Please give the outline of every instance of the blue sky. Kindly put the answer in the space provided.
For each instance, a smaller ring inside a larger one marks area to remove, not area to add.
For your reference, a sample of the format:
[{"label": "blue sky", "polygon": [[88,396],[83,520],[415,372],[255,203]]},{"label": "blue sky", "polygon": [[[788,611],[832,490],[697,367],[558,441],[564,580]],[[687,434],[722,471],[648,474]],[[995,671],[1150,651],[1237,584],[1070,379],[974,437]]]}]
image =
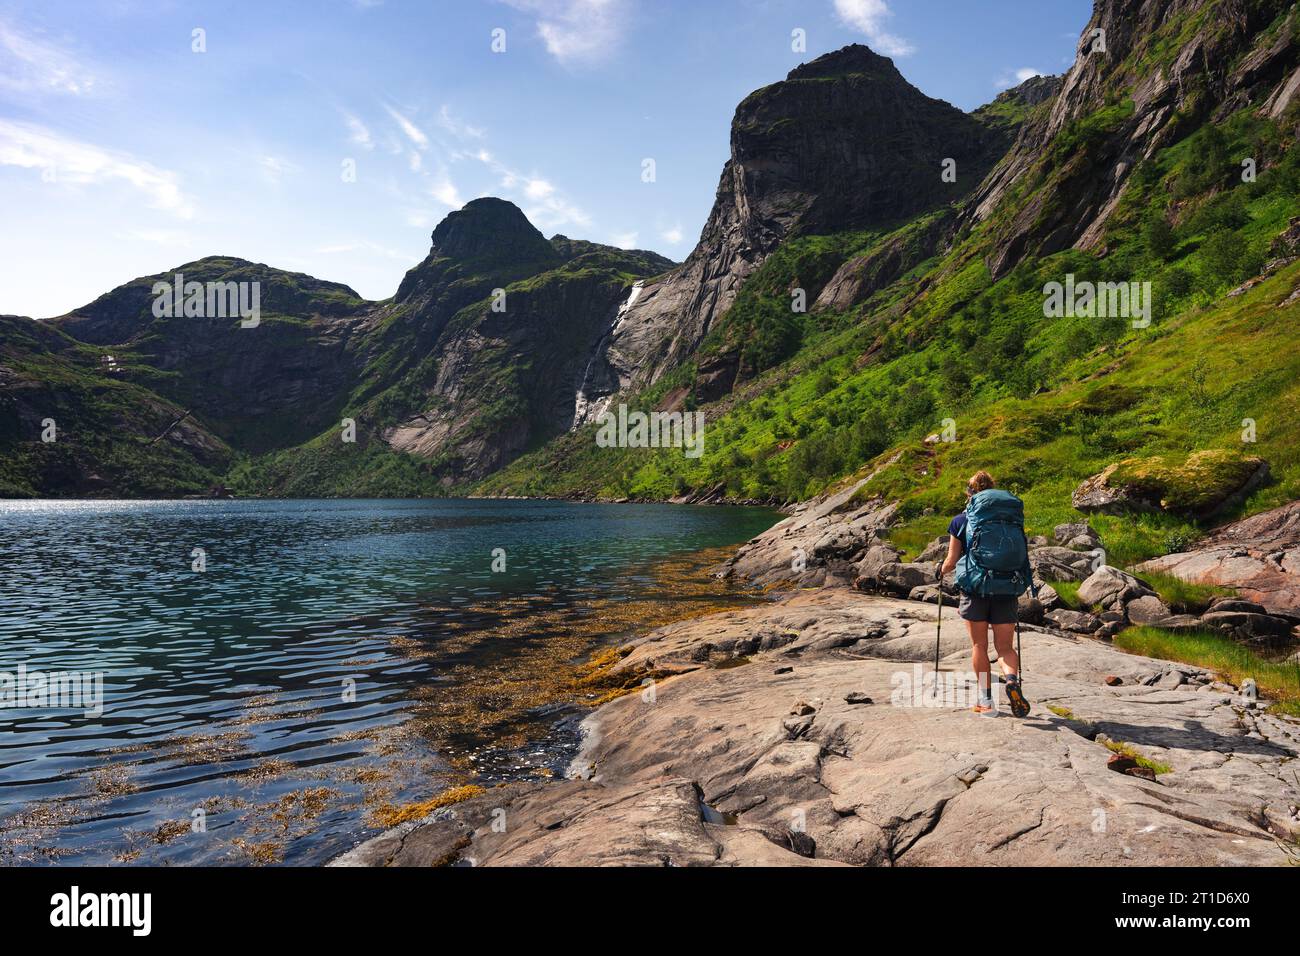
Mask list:
[{"label": "blue sky", "polygon": [[[1059,73],[1069,67],[1091,0],[274,0],[0,0],[0,312],[44,317],[64,313],[122,282],[210,254],[233,255],[350,284],[364,296],[383,299],[428,251],[430,230],[447,212],[480,195],[499,195],[517,202],[543,232],[655,250],[681,260],[693,247],[712,203],[735,106],[748,92],[779,79],[799,63],[856,41],[892,57],[905,77],[925,92],[969,111],[1032,72]],[[806,53],[791,50],[794,29],[806,31]],[[641,181],[645,158],[655,159],[656,180]],[[496,29],[504,30],[505,52],[491,50]],[[195,52],[195,30],[203,30],[206,52]],[[344,181],[347,160],[355,163],[355,182]]]}]

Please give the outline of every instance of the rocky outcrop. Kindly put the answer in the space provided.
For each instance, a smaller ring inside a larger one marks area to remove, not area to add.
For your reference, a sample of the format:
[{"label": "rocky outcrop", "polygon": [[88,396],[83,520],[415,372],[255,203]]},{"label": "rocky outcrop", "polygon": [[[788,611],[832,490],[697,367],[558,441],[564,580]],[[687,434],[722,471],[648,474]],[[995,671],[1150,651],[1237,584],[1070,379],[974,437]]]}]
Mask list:
[{"label": "rocky outcrop", "polygon": [[870,480],[869,476],[832,493],[799,504],[788,517],[741,547],[736,554],[716,570],[721,577],[734,577],[764,586],[781,585],[813,586],[833,582],[848,584],[861,575],[864,567],[873,571],[898,562],[898,552],[884,545],[884,535],[898,507],[878,501],[857,502],[858,491]]},{"label": "rocky outcrop", "polygon": [[[731,128],[731,157],[725,165],[712,210],[695,249],[679,268],[646,286],[620,318],[582,388],[593,408],[600,408],[600,398],[622,389],[647,384],[693,352],[718,317],[732,304],[743,281],[786,237],[890,225],[954,200],[973,187],[1009,145],[1009,131],[986,124],[916,90],[898,72],[890,60],[854,44],[797,68],[783,81],[756,91],[739,104]],[[945,158],[957,161],[958,182],[945,184],[940,173]]]},{"label": "rocky outcrop", "polygon": [[825,309],[844,311],[869,298],[939,251],[952,231],[955,219],[949,211],[922,220],[892,236],[862,255],[847,260],[819,292],[813,307],[815,311]]},{"label": "rocky outcrop", "polygon": [[915,604],[836,588],[798,593],[774,605],[672,625],[635,640],[619,666],[629,674],[655,674],[640,689],[601,707],[585,722],[586,740],[573,780],[506,786],[364,843],[337,862],[344,865],[778,865],[1285,865],[1284,843],[1298,833],[1300,788],[1289,768],[1300,753],[1300,724],[1268,713],[1198,668],[1124,654],[1100,642],[1040,632],[1025,633],[1026,685],[1036,703],[1028,719],[980,718],[969,712],[968,640],[952,609],[944,609],[940,631],[942,681],[930,679],[936,614]]},{"label": "rocky outcrop", "polygon": [[1142,568],[1165,572],[1191,582],[1232,587],[1243,598],[1269,608],[1291,611],[1300,611],[1300,502],[1293,503],[1223,526],[1200,541],[1194,549],[1168,555],[1146,562]]}]

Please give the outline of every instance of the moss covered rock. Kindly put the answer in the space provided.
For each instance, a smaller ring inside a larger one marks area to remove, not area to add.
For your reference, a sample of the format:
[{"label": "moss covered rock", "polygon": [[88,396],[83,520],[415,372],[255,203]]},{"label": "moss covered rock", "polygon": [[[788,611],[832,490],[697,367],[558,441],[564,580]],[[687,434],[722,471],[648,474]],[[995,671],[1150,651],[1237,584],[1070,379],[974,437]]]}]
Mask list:
[{"label": "moss covered rock", "polygon": [[1245,456],[1230,450],[1214,449],[1195,452],[1185,458],[1166,456],[1124,459],[1085,481],[1073,492],[1072,503],[1080,511],[1116,514],[1128,512],[1161,510],[1194,517],[1211,516],[1239,502],[1268,477],[1268,463],[1259,457]]}]

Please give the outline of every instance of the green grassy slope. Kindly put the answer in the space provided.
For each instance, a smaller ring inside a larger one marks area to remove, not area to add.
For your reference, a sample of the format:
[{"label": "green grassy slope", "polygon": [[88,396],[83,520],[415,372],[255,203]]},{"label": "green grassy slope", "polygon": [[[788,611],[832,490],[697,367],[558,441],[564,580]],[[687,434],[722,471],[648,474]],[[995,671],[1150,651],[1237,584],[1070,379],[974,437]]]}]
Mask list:
[{"label": "green grassy slope", "polygon": [[[190,418],[182,421],[184,410],[134,381],[146,373],[118,355],[118,350],[82,344],[47,324],[16,317],[0,317],[0,449],[0,497],[74,496],[103,494],[108,490],[131,497],[158,497],[206,493],[228,466],[233,456],[225,443]],[[105,359],[111,353],[117,361],[110,371]],[[46,420],[53,420],[54,432],[47,433]],[[44,434],[52,434],[53,442],[42,441]]]}]

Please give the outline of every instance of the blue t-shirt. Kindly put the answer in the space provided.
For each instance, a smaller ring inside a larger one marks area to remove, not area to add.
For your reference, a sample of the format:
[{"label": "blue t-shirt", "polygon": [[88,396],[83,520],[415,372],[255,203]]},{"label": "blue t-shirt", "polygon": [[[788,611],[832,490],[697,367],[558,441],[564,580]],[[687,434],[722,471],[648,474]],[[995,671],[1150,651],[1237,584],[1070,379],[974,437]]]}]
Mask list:
[{"label": "blue t-shirt", "polygon": [[948,534],[953,537],[958,538],[962,543],[964,548],[964,534],[968,521],[967,513],[964,511],[954,517],[948,527]]}]

